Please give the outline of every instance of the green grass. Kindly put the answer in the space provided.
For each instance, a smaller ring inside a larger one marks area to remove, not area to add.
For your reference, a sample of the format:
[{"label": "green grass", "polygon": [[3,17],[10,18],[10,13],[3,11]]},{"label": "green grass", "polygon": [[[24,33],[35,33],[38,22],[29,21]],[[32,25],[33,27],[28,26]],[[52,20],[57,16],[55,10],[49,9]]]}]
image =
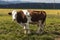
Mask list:
[{"label": "green grass", "polygon": [[[54,38],[58,36],[59,34],[60,36],[59,32],[60,34],[60,19],[58,15],[47,15],[46,24],[45,28],[44,29],[45,33],[44,34],[36,35],[38,34],[33,34],[27,35],[23,34],[23,32],[22,27],[18,24],[16,22],[12,21],[12,17],[7,14],[0,13],[0,40],[54,40]],[[38,27],[35,25],[30,25],[30,29],[33,30],[34,33],[36,31]]]}]

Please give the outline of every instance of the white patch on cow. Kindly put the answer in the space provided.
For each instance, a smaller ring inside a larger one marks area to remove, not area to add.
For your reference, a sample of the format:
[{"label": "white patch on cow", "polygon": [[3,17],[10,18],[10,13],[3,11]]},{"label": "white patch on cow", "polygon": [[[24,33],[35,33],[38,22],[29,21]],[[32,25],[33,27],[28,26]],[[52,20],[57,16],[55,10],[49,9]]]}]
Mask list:
[{"label": "white patch on cow", "polygon": [[30,15],[28,11],[29,10],[21,10],[23,11],[25,15]]},{"label": "white patch on cow", "polygon": [[29,12],[27,11],[29,10],[22,10],[23,12],[26,16],[28,20],[28,22],[31,22],[31,17]]},{"label": "white patch on cow", "polygon": [[12,20],[14,21],[16,18],[17,11],[15,10],[13,10],[12,13]]}]

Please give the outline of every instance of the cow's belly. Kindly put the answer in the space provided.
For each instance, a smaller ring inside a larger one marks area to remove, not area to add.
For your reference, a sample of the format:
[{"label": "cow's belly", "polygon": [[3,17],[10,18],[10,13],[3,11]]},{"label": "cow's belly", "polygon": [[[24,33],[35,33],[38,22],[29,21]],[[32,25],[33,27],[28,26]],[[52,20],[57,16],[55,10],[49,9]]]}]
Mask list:
[{"label": "cow's belly", "polygon": [[[38,23],[38,20],[35,19],[34,18],[31,18],[31,16],[27,17],[28,20],[27,21],[29,22],[29,24],[37,24]],[[33,19],[33,20],[32,20]]]},{"label": "cow's belly", "polygon": [[29,24],[38,24],[38,22],[29,22]]}]

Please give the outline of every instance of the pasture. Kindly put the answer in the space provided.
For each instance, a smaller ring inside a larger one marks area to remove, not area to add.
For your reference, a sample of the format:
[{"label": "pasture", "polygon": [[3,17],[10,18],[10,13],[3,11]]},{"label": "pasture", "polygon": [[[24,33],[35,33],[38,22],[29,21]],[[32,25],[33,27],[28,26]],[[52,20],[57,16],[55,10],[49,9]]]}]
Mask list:
[{"label": "pasture", "polygon": [[[38,27],[35,25],[31,25],[30,23],[30,28],[33,33],[29,35],[22,34],[24,33],[23,32],[22,27],[18,24],[16,22],[12,21],[12,17],[8,15],[8,12],[10,12],[15,9],[0,9],[0,40],[58,40],[55,38],[59,37],[60,33],[60,10],[49,10],[47,9],[43,11],[46,11],[47,15],[46,21],[46,25],[44,29],[44,33],[42,34],[37,35],[39,34],[35,34],[35,32]],[[16,9],[17,11],[22,9]],[[38,9],[32,9],[34,10],[38,10]],[[40,9],[39,10],[43,10],[44,9]]]}]

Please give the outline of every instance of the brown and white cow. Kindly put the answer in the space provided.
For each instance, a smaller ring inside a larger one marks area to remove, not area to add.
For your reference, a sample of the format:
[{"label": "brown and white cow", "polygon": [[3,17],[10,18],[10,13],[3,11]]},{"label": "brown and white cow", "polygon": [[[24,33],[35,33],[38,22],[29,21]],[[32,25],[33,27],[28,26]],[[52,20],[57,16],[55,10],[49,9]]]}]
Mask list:
[{"label": "brown and white cow", "polygon": [[35,24],[33,23],[38,24],[37,34],[38,33],[42,33],[44,28],[44,23],[46,19],[46,12],[45,11],[41,11],[31,10],[23,10],[19,11],[13,10],[12,13],[7,13],[10,15],[12,15],[13,22],[14,20],[18,21],[16,22],[22,25],[24,30],[25,35],[27,32],[28,34],[32,32],[30,32],[29,24]]}]

